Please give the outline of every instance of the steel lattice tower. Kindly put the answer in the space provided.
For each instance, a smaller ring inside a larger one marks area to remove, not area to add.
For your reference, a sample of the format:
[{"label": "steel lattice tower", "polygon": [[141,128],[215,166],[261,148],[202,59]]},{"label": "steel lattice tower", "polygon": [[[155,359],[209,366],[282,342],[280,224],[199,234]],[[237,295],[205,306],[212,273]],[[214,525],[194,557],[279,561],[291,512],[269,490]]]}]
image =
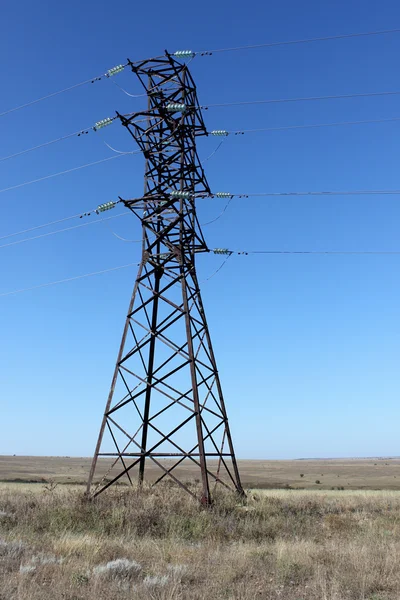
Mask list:
[{"label": "steel lattice tower", "polygon": [[[189,460],[198,466],[202,485],[201,503],[211,503],[210,483],[221,483],[243,494],[218,373],[200,292],[195,266],[195,254],[209,251],[197,219],[195,197],[210,194],[210,189],[196,150],[196,137],[207,135],[197,97],[195,84],[187,66],[166,53],[166,57],[129,64],[147,91],[148,109],[128,116],[117,115],[141,148],[145,159],[145,184],[143,198],[122,201],[141,221],[143,235],[142,258],[129,307],[115,369],[88,481],[88,494],[97,495],[123,477],[132,482],[133,468],[138,469],[139,484],[144,480],[146,458],[159,466],[160,475],[155,484],[168,476],[193,495],[175,469]],[[107,474],[94,486],[94,479],[99,467],[98,457],[110,457],[114,460]]]}]

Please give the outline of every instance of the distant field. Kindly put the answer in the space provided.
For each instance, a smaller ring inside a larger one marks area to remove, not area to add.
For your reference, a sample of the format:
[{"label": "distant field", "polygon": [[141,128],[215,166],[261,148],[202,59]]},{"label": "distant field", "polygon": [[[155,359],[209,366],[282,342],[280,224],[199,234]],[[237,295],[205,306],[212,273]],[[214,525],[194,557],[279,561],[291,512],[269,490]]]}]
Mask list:
[{"label": "distant field", "polygon": [[[380,458],[363,459],[301,460],[240,460],[239,466],[243,484],[246,488],[286,488],[323,489],[342,488],[347,489],[400,490],[400,459]],[[51,480],[60,483],[84,483],[87,478],[91,462],[91,458],[49,457],[0,456],[0,481],[15,482],[38,482]],[[189,462],[177,468],[176,473],[183,479],[192,480],[200,475]],[[149,464],[147,468],[147,476],[150,480],[160,473],[157,468]],[[102,473],[106,473],[110,463],[107,459],[100,459],[99,464]],[[166,460],[165,467],[169,464]]]}]

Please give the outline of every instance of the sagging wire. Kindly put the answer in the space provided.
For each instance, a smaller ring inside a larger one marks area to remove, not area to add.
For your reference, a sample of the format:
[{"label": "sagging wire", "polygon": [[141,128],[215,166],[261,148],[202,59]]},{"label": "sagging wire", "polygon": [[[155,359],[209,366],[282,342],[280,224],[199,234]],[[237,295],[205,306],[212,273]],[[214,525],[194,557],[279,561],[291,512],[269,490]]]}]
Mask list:
[{"label": "sagging wire", "polygon": [[[121,236],[114,232],[110,226],[106,221],[108,220],[104,219],[102,221],[104,224],[115,237],[124,242],[135,243],[139,243],[143,241],[142,239],[136,240],[128,239]],[[130,214],[128,213],[122,213],[125,214]]]},{"label": "sagging wire", "polygon": [[140,98],[146,96],[148,95],[146,93],[142,94],[132,94],[126,91],[123,87],[113,80],[111,80],[113,84],[117,87],[124,93],[128,96],[132,98]]},{"label": "sagging wire", "polygon": [[233,198],[233,196],[230,196],[224,208],[219,215],[215,218],[202,224],[202,226],[205,226],[215,222],[221,218],[224,214],[228,208]]},{"label": "sagging wire", "polygon": [[210,155],[202,161],[201,162],[202,166],[203,165],[215,155],[221,147],[225,141],[227,137],[223,137],[225,138],[221,141]]},{"label": "sagging wire", "polygon": [[[235,252],[229,251],[225,253],[228,255],[226,257],[219,267],[211,275],[201,282],[202,283],[204,283],[208,281],[218,274],[225,265],[226,263],[231,257],[234,253]],[[214,250],[213,249],[214,254],[219,253]]]},{"label": "sagging wire", "polygon": [[117,154],[125,154],[128,152],[126,151],[120,151],[114,148],[106,142],[103,139],[104,144],[112,151]]}]

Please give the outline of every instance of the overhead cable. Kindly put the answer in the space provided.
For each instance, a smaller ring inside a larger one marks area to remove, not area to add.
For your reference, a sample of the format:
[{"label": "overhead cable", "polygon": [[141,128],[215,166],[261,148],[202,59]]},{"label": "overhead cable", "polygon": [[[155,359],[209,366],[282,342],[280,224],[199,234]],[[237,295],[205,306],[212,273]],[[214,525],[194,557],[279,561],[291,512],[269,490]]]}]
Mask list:
[{"label": "overhead cable", "polygon": [[[327,251],[305,250],[273,250],[251,251],[235,251],[222,248],[217,248],[208,252],[221,255],[227,255],[227,257],[216,271],[209,277],[205,281],[209,280],[221,270],[231,255],[254,255],[258,254],[271,255],[400,255],[400,251]],[[106,269],[99,271],[68,278],[21,289],[0,293],[0,297],[4,297],[35,290],[59,284],[77,280],[118,270],[134,266],[139,266],[140,263],[130,263],[128,264]]]},{"label": "overhead cable", "polygon": [[225,213],[229,206],[229,205],[231,202],[234,195],[231,195],[228,199],[228,200],[225,206],[222,211],[218,214],[218,216],[211,220],[201,224],[203,225],[201,226],[205,226],[213,223],[220,219]]},{"label": "overhead cable", "polygon": [[[344,196],[393,195],[400,195],[400,190],[365,190],[343,191],[316,191],[294,192],[273,192],[251,193],[240,193],[218,192],[209,196],[202,195],[197,197],[198,199],[205,198],[214,198],[227,199],[227,203],[221,212],[212,220],[202,223],[202,226],[208,225],[220,219],[226,211],[233,198],[268,197],[293,197]],[[0,237],[0,241],[9,238],[24,234],[65,222],[69,220],[86,217],[94,213],[98,214],[121,203],[121,200],[100,205],[95,209],[39,225],[23,230],[9,234]],[[0,248],[15,245],[48,236],[82,227],[86,225],[107,221],[111,219],[132,214],[128,212],[124,212],[104,219],[100,219],[86,223],[46,233],[42,235],[31,237],[1,245]],[[119,239],[125,242],[139,242],[142,240],[135,240],[127,239],[117,234],[111,229],[112,234]]]},{"label": "overhead cable", "polygon": [[208,277],[202,282],[200,283],[204,283],[210,280],[211,279],[220,272],[233,253],[229,253],[218,268]]},{"label": "overhead cable", "polygon": [[78,218],[82,218],[83,213],[78,213],[78,214],[67,217],[50,222],[36,226],[23,230],[2,236],[1,235],[0,240],[1,240],[31,232],[40,229],[44,228],[64,222]]},{"label": "overhead cable", "polygon": [[88,130],[80,130],[75,132],[52,140],[33,147],[28,148],[13,154],[0,158],[0,162],[1,162],[23,155],[35,150],[45,147],[64,140],[69,139],[69,138],[86,134],[90,131]]},{"label": "overhead cable", "polygon": [[400,255],[400,251],[349,251],[345,250],[333,251],[301,250],[298,251],[294,250],[264,250],[260,251],[253,251],[237,252],[237,254],[301,254],[331,255]]},{"label": "overhead cable", "polygon": [[[234,130],[214,130],[208,133],[214,136],[226,137],[229,135],[241,135],[246,133],[291,130],[292,129],[301,129],[327,127],[338,126],[376,123],[393,122],[399,121],[400,117],[394,117],[392,118],[387,118],[370,120],[323,123],[307,125],[297,125],[277,127],[261,128]],[[91,130],[98,130],[93,126],[86,129],[82,129],[75,132],[23,150],[4,157],[0,157],[0,162],[2,162],[28,153],[65,140],[77,136],[81,136],[87,134]],[[220,148],[223,142],[221,142],[216,148],[203,162],[208,161]],[[113,148],[105,142],[106,146],[113,151],[120,154],[125,154],[130,152],[121,152]],[[106,120],[111,123],[118,117],[114,117]],[[400,94],[400,92],[395,92],[396,94]]]},{"label": "overhead cable", "polygon": [[47,283],[41,284],[27,288],[10,291],[11,292],[0,293],[0,297],[4,297],[38,289],[55,285],[59,284],[73,281],[106,273],[134,266],[139,266],[140,263],[128,263],[130,264],[123,265],[85,274],[51,282]]},{"label": "overhead cable", "polygon": [[317,101],[355,98],[370,97],[392,96],[399,95],[400,91],[385,91],[383,92],[372,92],[358,93],[334,95],[314,96],[304,97],[284,98],[272,99],[228,102],[199,105],[199,108],[204,109],[223,107],[247,105],[268,104],[291,103],[298,102]]},{"label": "overhead cable", "polygon": [[[103,79],[112,77],[121,72],[129,65],[129,63],[118,65],[110,69],[106,72],[100,75],[91,78],[73,85],[54,92],[20,105],[7,110],[0,113],[0,117],[7,115],[14,112],[33,105],[41,102],[47,99],[57,96],[66,92],[72,90],[90,83],[94,83]],[[130,63],[134,65],[143,61],[135,61]],[[160,58],[159,56],[154,58]]]},{"label": "overhead cable", "polygon": [[350,121],[326,123],[322,123],[301,125],[295,125],[274,127],[233,130],[215,130],[208,133],[217,136],[242,135],[247,133],[281,131],[302,129],[306,129],[341,126],[370,124],[379,123],[396,122],[400,121],[400,117],[390,117],[392,118],[387,118],[368,120]]},{"label": "overhead cable", "polygon": [[121,203],[121,200],[100,204],[95,208],[90,210],[56,220],[43,224],[38,225],[30,228],[9,234],[1,236],[0,240],[2,240],[20,235],[61,223],[74,219],[87,217],[94,213],[98,214],[112,209],[117,205]]},{"label": "overhead cable", "polygon": [[223,48],[198,51],[191,53],[202,56],[209,55],[216,53],[254,49],[288,45],[303,44],[315,42],[335,40],[353,38],[380,35],[383,35],[400,32],[400,28],[393,29],[382,30],[354,33],[310,38],[290,40],[286,41],[270,42],[265,43]]},{"label": "overhead cable", "polygon": [[118,117],[116,115],[115,117],[102,119],[91,126],[57,138],[12,154],[4,157],[0,157],[0,162],[8,160],[28,153],[33,151],[65,140],[74,137],[79,137],[89,133],[91,130],[95,132],[113,123]]},{"label": "overhead cable", "polygon": [[[302,44],[321,41],[335,40],[378,35],[383,35],[400,32],[400,28],[393,29],[356,33],[344,34],[303,39],[274,42],[233,47],[222,48],[192,52],[193,51],[178,51],[173,54],[178,58],[192,58],[196,55],[203,56],[215,53],[272,47],[297,44]],[[111,77],[123,71],[129,63],[118,65],[108,70],[107,72],[72,85],[38,98],[31,101],[4,111],[0,113],[0,117],[4,116],[56,96],[85,85]],[[143,61],[135,61],[131,64],[138,64]],[[156,58],[161,58],[161,56],[157,56]]]},{"label": "overhead cable", "polygon": [[239,255],[272,254],[288,254],[311,255],[313,254],[318,255],[400,255],[400,251],[388,251],[390,250],[377,251],[337,250],[339,251],[329,250],[257,250],[253,251],[245,250],[246,251],[231,250],[227,248],[217,248],[208,251],[218,255],[227,255],[228,257],[234,254]]},{"label": "overhead cable", "polygon": [[226,138],[224,138],[211,153],[205,159],[201,161],[202,166],[203,165],[207,162],[216,154],[223,144]]},{"label": "overhead cable", "polygon": [[[142,239],[129,239],[122,236],[121,236],[115,232],[113,230],[107,222],[103,223],[115,237],[121,241],[125,242],[134,243],[138,243],[142,242]],[[119,216],[130,214],[132,213],[125,212],[127,213],[123,213]],[[106,221],[109,219],[104,219],[101,221]]]},{"label": "overhead cable", "polygon": [[129,212],[119,213],[119,214],[104,218],[93,221],[89,221],[81,224],[45,233],[39,235],[10,242],[0,245],[0,249],[3,248],[21,244],[46,237],[55,235],[64,232],[84,227],[113,219],[130,214]]},{"label": "overhead cable", "polygon": [[391,190],[368,190],[324,191],[285,192],[273,192],[251,193],[241,193],[217,192],[208,196],[202,195],[198,197],[226,198],[231,198],[235,197],[239,198],[258,197],[271,197],[312,196],[341,196],[364,195],[400,195],[400,189],[395,189]]},{"label": "overhead cable", "polygon": [[137,154],[141,152],[139,151],[134,151],[116,155],[109,157],[83,165],[52,174],[33,180],[12,186],[6,188],[0,189],[0,193],[20,188],[28,185],[59,176],[65,174],[79,170],[102,163],[115,159],[120,158],[121,156]]}]

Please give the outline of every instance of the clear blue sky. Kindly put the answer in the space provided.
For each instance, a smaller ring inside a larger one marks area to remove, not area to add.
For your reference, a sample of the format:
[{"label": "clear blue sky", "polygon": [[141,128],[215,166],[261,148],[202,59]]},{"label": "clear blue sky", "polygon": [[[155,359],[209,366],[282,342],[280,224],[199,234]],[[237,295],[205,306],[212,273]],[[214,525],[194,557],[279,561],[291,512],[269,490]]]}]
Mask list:
[{"label": "clear blue sky", "polygon": [[[399,455],[400,256],[280,256],[232,257],[220,273],[204,285],[203,293],[238,457],[251,458]],[[394,0],[377,3],[368,0],[249,2],[152,3],[73,1],[67,3],[4,1],[0,25],[1,111],[98,74],[119,63],[179,49],[197,50],[400,27],[400,6]],[[0,299],[0,454],[89,455],[93,452],[136,270],[132,268]],[[229,139],[205,166],[212,189],[234,192],[336,190],[400,188],[398,157],[400,124],[383,124],[255,134]],[[399,34],[387,35],[221,54],[194,60],[191,64],[201,103],[392,90],[398,89]],[[400,210],[398,197],[291,198],[234,200],[223,218],[204,229],[210,247],[223,246],[239,249],[322,250],[400,250],[399,227]],[[127,157],[1,194],[0,236],[86,210],[114,198],[140,195],[144,186],[142,157]],[[101,223],[43,239],[0,249],[1,293],[139,260],[139,246],[118,241]],[[144,106],[144,99],[131,99],[106,80],[64,94],[0,119],[0,157],[65,134],[120,111],[134,111]],[[204,113],[208,128],[233,129],[399,117],[399,96],[303,103],[212,109]],[[104,140],[121,150],[136,149],[127,133],[116,125],[101,132],[74,139],[0,164],[0,189],[112,155]],[[140,232],[133,216],[109,222],[116,233],[134,239]],[[200,280],[209,276],[222,261],[213,255],[198,257]],[[207,200],[199,206],[201,220],[209,220],[221,210],[224,200]],[[133,94],[142,92],[134,76],[127,72],[114,79]],[[218,142],[209,138],[199,148],[205,158]]]}]

